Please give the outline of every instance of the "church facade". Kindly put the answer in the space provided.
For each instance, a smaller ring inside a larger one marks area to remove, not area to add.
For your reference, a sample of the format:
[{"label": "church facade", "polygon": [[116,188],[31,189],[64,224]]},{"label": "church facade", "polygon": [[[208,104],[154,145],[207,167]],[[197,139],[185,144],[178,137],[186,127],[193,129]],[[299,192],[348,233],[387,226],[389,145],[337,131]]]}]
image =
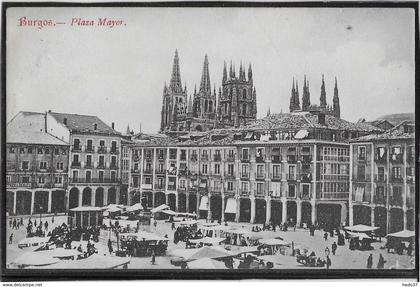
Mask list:
[{"label": "church facade", "polygon": [[186,86],[182,87],[178,52],[175,53],[170,84],[164,86],[162,107],[161,114],[161,126],[160,131],[164,133],[175,134],[181,134],[192,131],[207,131],[216,128],[221,128],[238,127],[245,124],[249,121],[256,119],[257,111],[256,92],[253,82],[251,64],[248,69],[248,78],[244,67],[240,64],[239,75],[236,76],[235,68],[231,64],[228,76],[226,65],[224,64],[222,86],[219,88],[217,96],[215,84],[212,91],[211,86],[209,68],[209,63],[207,55],[205,56],[199,90],[195,88],[192,96],[188,94]]}]

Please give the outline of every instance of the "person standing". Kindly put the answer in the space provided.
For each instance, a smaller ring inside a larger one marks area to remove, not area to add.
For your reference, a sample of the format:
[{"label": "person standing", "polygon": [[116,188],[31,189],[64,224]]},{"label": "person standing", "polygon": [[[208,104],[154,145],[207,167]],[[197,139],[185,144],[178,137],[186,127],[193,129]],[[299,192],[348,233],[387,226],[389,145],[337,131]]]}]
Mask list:
[{"label": "person standing", "polygon": [[373,259],[372,254],[370,254],[367,260],[367,269],[372,269],[373,263]]},{"label": "person standing", "polygon": [[384,265],[386,262],[384,259],[384,258],[381,253],[379,256],[378,264],[377,265],[377,269],[384,269]]},{"label": "person standing", "polygon": [[326,261],[326,265],[327,269],[329,269],[332,263],[331,264],[331,260],[329,256],[328,255]]},{"label": "person standing", "polygon": [[328,234],[326,231],[324,234],[324,239],[326,242],[328,238]]},{"label": "person standing", "polygon": [[9,227],[12,228],[12,218],[10,218],[9,221]]},{"label": "person standing", "polygon": [[48,223],[46,220],[44,224],[45,230],[46,231],[48,231]]},{"label": "person standing", "polygon": [[108,247],[110,255],[111,255],[112,251],[113,253],[112,242],[110,238],[108,241]]},{"label": "person standing", "polygon": [[337,249],[337,245],[335,241],[332,245],[332,254],[335,255]]},{"label": "person standing", "polygon": [[17,228],[17,223],[15,218],[13,221],[13,228],[11,229],[17,229],[16,226]]},{"label": "person standing", "polygon": [[152,250],[152,257],[151,261],[152,265],[155,265],[155,252],[156,251]]},{"label": "person standing", "polygon": [[9,238],[9,244],[12,244],[13,242],[13,234],[12,232]]}]

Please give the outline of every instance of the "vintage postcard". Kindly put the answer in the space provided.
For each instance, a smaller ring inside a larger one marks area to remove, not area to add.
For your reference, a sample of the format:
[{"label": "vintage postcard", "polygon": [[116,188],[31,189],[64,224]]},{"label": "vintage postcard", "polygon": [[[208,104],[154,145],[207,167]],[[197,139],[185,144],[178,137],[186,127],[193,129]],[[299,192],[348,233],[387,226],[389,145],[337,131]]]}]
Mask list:
[{"label": "vintage postcard", "polygon": [[66,274],[83,278],[97,274],[140,275],[155,274],[159,277],[210,276],[217,270],[222,276],[280,278],[282,274],[299,274],[303,278],[345,274],[352,276],[411,278],[417,275],[416,192],[416,164],[418,157],[415,134],[416,54],[418,47],[418,3],[318,5],[314,3],[214,3],[82,3],[4,3],[3,8],[4,133],[5,185],[3,189],[5,276]]}]

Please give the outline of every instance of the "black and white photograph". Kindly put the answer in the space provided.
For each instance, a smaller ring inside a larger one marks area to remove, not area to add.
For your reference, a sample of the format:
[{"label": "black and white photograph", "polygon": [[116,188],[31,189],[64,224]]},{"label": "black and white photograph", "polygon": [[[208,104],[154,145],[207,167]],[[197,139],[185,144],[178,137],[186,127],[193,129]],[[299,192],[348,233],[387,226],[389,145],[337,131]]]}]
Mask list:
[{"label": "black and white photograph", "polygon": [[378,3],[336,5],[308,3],[266,4],[189,2],[120,4],[26,3],[4,2],[3,7],[3,90],[2,161],[3,265],[6,275],[33,274],[61,274],[77,270],[83,278],[96,272],[126,274],[178,274],[230,274],[268,274],[275,279],[295,271],[303,278],[333,274],[363,274],[369,277],[417,278],[418,270],[416,167],[419,158],[416,134],[416,71],[418,43],[418,2],[387,5]]}]

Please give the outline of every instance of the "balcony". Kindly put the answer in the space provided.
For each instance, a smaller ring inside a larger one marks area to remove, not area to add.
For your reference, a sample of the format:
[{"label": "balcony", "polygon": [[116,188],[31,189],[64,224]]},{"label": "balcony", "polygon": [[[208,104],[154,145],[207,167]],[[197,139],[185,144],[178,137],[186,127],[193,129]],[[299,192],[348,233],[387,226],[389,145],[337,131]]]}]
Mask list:
[{"label": "balcony", "polygon": [[300,197],[302,200],[311,200],[312,196],[310,192],[303,192]]},{"label": "balcony", "polygon": [[179,169],[178,174],[178,176],[187,176],[189,173],[190,172],[186,169]]},{"label": "balcony", "polygon": [[161,169],[157,169],[159,170],[156,170],[156,174],[162,175],[166,174],[166,170]]},{"label": "balcony", "polygon": [[119,152],[118,147],[112,148],[111,146],[110,153],[113,154],[119,154]]},{"label": "balcony", "polygon": [[389,204],[393,206],[397,206],[402,207],[403,203],[402,196],[394,196],[389,198]]},{"label": "balcony", "polygon": [[381,195],[374,195],[374,199],[373,200],[375,204],[382,205],[386,205],[386,200],[385,196]]},{"label": "balcony", "polygon": [[354,175],[353,177],[353,181],[364,182],[369,182],[370,180],[370,176],[368,175]]},{"label": "balcony", "polygon": [[118,169],[118,165],[115,163],[111,163],[110,165],[110,169]]},{"label": "balcony", "polygon": [[221,161],[221,155],[220,154],[216,154],[213,156],[214,160],[214,161],[219,162]]},{"label": "balcony", "polygon": [[415,206],[415,200],[414,196],[410,197],[407,197],[406,202],[407,207],[408,209],[416,207]]},{"label": "balcony", "polygon": [[287,155],[287,161],[289,164],[293,164],[297,163],[297,156],[295,155]]},{"label": "balcony", "polygon": [[228,179],[235,179],[236,177],[237,176],[233,173],[230,173],[228,172],[224,174],[224,177]]},{"label": "balcony", "polygon": [[138,174],[140,173],[140,170],[138,169],[131,169],[131,173]]},{"label": "balcony", "polygon": [[304,182],[308,183],[312,181],[312,174],[310,173],[304,173],[306,174],[301,174],[300,178],[302,182]]},{"label": "balcony", "polygon": [[281,163],[282,159],[281,155],[272,155],[271,158],[272,163]]},{"label": "balcony", "polygon": [[74,152],[82,152],[82,148],[79,144],[78,146],[72,146],[71,151]]},{"label": "balcony", "polygon": [[[158,157],[158,161],[164,161],[165,159],[163,154],[159,154]],[[149,157],[151,161],[151,156],[149,156]]]},{"label": "balcony", "polygon": [[81,162],[72,162],[71,164],[71,168],[81,168]]},{"label": "balcony", "polygon": [[265,197],[266,193],[265,191],[259,191],[255,190],[254,192],[254,196],[257,197],[262,198],[260,197]]},{"label": "balcony", "polygon": [[407,175],[406,179],[407,183],[415,183],[415,176],[413,176]]},{"label": "balcony", "polygon": [[287,198],[296,198],[296,192],[294,191],[288,191],[287,194]]},{"label": "balcony", "polygon": [[312,161],[312,156],[310,155],[303,155],[302,157],[301,155],[300,161],[303,163],[311,163]]},{"label": "balcony", "polygon": [[69,178],[69,183],[72,184],[84,184],[88,183],[97,184],[112,183],[119,184],[121,183],[121,179],[117,178]]},{"label": "balcony", "polygon": [[378,164],[386,164],[387,160],[387,155],[386,153],[381,156],[378,154],[375,155],[374,161]]},{"label": "balcony", "polygon": [[141,158],[137,155],[134,155],[133,157],[133,161],[138,162],[140,159]]},{"label": "balcony", "polygon": [[163,184],[155,184],[154,187],[155,190],[164,190],[165,189],[165,185]]},{"label": "balcony", "polygon": [[107,153],[107,147],[105,146],[99,146],[97,150],[98,153],[103,154]]},{"label": "balcony", "polygon": [[246,189],[239,189],[239,194],[242,196],[249,196],[250,195],[250,191]]},{"label": "balcony", "polygon": [[264,180],[265,178],[265,173],[256,173],[255,176],[256,179],[259,180]]},{"label": "balcony", "polygon": [[190,159],[192,162],[196,162],[198,158],[197,154],[192,154],[190,158]]},{"label": "balcony", "polygon": [[321,193],[317,193],[317,198],[320,199],[330,200],[331,199],[340,199],[340,200],[344,199],[348,199],[349,195],[349,193],[347,192],[319,192]]},{"label": "balcony", "polygon": [[376,174],[375,177],[375,182],[380,183],[386,183],[387,179],[387,178],[386,174]]},{"label": "balcony", "polygon": [[404,179],[402,178],[404,177],[398,176],[393,175],[392,177],[391,175],[390,181],[393,183],[403,183]]},{"label": "balcony", "polygon": [[357,158],[357,161],[362,162],[366,162],[366,156],[362,156],[360,154]]},{"label": "balcony", "polygon": [[241,179],[249,179],[249,173],[241,173],[240,175]]},{"label": "balcony", "polygon": [[265,156],[256,156],[256,162],[259,163],[264,163],[265,161]]},{"label": "balcony", "polygon": [[141,188],[145,190],[152,190],[152,184],[147,184],[143,183],[142,185],[141,183]]},{"label": "balcony", "polygon": [[208,161],[209,157],[207,154],[203,154],[202,156],[201,154],[201,161]]},{"label": "balcony", "polygon": [[226,161],[231,162],[235,161],[235,155],[228,155],[226,159]]},{"label": "balcony", "polygon": [[37,186],[36,183],[32,183],[30,182],[26,183],[16,182],[7,182],[6,185],[7,188],[35,188]]},{"label": "balcony", "polygon": [[93,166],[92,162],[87,162],[86,164],[85,162],[84,168],[87,169],[92,169],[93,167]]},{"label": "balcony", "polygon": [[97,169],[105,169],[106,168],[105,163],[101,162],[99,162],[97,166]]},{"label": "balcony", "polygon": [[403,155],[401,154],[390,154],[390,157],[389,158],[391,163],[394,164],[403,164]]},{"label": "balcony", "polygon": [[271,177],[270,175],[272,181],[281,181],[281,173],[273,174],[272,172]]},{"label": "balcony", "polygon": [[349,179],[349,175],[336,175],[326,174],[322,174],[321,177],[322,180],[339,180],[344,181],[342,180],[348,181]]},{"label": "balcony", "polygon": [[94,146],[86,146],[85,151],[87,153],[93,153],[94,151]]},{"label": "balcony", "polygon": [[249,163],[250,160],[249,157],[241,157],[241,162],[245,163]]},{"label": "balcony", "polygon": [[296,179],[296,174],[286,174],[286,179],[289,181],[295,181]]},{"label": "balcony", "polygon": [[150,169],[148,169],[146,168],[143,173],[146,174],[152,174],[153,173],[153,169],[148,168]]}]

